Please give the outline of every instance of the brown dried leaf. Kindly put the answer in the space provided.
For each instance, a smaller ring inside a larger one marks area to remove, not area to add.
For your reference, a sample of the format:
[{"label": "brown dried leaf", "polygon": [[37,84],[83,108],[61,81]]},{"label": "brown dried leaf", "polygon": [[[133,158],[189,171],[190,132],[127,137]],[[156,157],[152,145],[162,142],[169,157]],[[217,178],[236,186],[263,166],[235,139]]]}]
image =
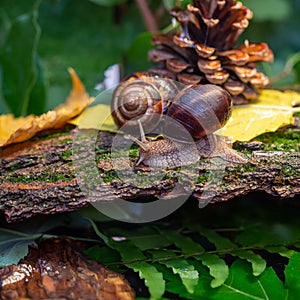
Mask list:
[{"label": "brown dried leaf", "polygon": [[71,92],[65,103],[50,111],[39,116],[30,115],[26,117],[15,118],[10,114],[0,116],[0,146],[5,146],[12,143],[21,142],[29,139],[42,130],[57,128],[62,127],[69,120],[81,113],[87,105],[93,101],[86,92],[84,86],[73,69],[69,68],[69,72],[73,83],[73,87]]}]

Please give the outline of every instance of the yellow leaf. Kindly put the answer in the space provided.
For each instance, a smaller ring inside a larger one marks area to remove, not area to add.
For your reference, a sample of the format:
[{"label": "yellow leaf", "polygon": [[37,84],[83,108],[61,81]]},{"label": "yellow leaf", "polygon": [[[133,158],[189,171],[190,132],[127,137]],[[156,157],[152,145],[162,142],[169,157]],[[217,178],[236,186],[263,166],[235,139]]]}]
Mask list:
[{"label": "yellow leaf", "polygon": [[74,119],[69,121],[68,123],[75,125],[77,125],[79,129],[95,129],[113,132],[117,132],[118,129],[112,118],[111,114],[110,107],[111,106],[103,104],[99,104],[85,109],[82,114]]},{"label": "yellow leaf", "polygon": [[0,146],[4,146],[13,143],[25,141],[32,137],[37,133],[43,130],[62,127],[69,119],[73,118],[82,112],[86,106],[92,102],[94,98],[90,98],[86,92],[84,86],[73,69],[69,67],[69,72],[73,83],[73,87],[71,92],[65,103],[50,111],[39,116],[30,115],[25,117],[14,118],[11,114],[7,115],[0,115]]},{"label": "yellow leaf", "polygon": [[294,91],[287,91],[283,92],[275,90],[262,90],[257,100],[253,104],[236,106],[233,109],[232,116],[226,125],[216,133],[219,134],[230,137],[234,143],[234,141],[248,141],[261,134],[268,132],[275,132],[278,128],[292,124],[294,121],[293,114],[298,110],[292,107],[300,102],[300,94]]}]

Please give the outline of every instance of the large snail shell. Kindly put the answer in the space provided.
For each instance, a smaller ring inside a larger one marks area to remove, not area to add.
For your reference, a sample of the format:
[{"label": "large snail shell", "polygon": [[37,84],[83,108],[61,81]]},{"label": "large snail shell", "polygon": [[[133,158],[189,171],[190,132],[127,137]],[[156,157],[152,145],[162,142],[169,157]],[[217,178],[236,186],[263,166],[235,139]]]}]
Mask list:
[{"label": "large snail shell", "polygon": [[222,88],[215,85],[207,84],[205,85],[189,86],[180,91],[168,109],[167,116],[169,116],[166,121],[165,126],[168,132],[167,136],[177,140],[186,140],[192,138],[193,140],[197,140],[223,127],[228,120],[231,114],[232,104],[232,100],[230,94]]},{"label": "large snail shell", "polygon": [[120,127],[126,124],[126,128],[134,131],[138,130],[138,120],[140,120],[145,131],[148,132],[157,126],[161,119],[164,112],[165,112],[168,105],[168,100],[174,98],[178,92],[179,88],[172,80],[155,77],[139,75],[136,74],[125,81],[121,82],[114,91],[111,103],[111,110],[114,121]]}]

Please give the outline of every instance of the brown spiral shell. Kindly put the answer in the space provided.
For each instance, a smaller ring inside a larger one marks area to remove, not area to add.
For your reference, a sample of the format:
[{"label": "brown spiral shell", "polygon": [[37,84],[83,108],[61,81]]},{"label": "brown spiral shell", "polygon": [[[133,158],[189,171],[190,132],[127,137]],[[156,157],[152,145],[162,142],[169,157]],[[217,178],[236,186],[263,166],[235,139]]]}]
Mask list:
[{"label": "brown spiral shell", "polygon": [[161,78],[152,76],[147,76],[137,73],[125,81],[122,81],[115,89],[112,97],[111,108],[112,117],[119,128],[126,124],[127,128],[134,131],[138,130],[138,119],[141,123],[146,132],[148,132],[157,126],[161,120],[164,112],[166,112],[169,101],[167,100],[174,98],[180,88],[171,80]]},{"label": "brown spiral shell", "polygon": [[219,86],[208,84],[205,85],[189,86],[181,90],[175,98],[168,109],[167,115],[168,117],[164,125],[168,130],[168,136],[176,140],[185,140],[186,130],[190,135],[196,141],[223,127],[230,117],[232,108],[232,100],[230,94]]}]

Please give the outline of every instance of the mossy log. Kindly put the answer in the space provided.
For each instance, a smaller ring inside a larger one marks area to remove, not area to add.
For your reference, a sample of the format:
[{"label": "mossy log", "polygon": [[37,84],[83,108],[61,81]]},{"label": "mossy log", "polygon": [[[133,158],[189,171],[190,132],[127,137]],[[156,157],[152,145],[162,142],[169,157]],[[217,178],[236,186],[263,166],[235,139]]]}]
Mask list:
[{"label": "mossy log", "polygon": [[[166,170],[160,180],[154,181],[152,185],[143,187],[135,186],[120,179],[118,175],[118,170],[112,164],[110,153],[110,148],[114,135],[108,132],[100,132],[95,147],[95,161],[101,181],[95,186],[98,197],[86,197],[78,183],[78,173],[74,172],[73,153],[74,136],[76,132],[75,128],[68,126],[55,132],[45,132],[29,141],[8,146],[0,150],[0,211],[4,212],[7,221],[12,222],[26,219],[39,214],[49,214],[72,211],[83,207],[99,199],[111,201],[117,198],[121,198],[139,202],[157,198],[170,192],[169,202],[177,193],[170,193],[180,178],[183,183],[182,188],[190,187],[191,193],[190,201],[199,200],[202,205],[208,201],[212,203],[229,200],[234,197],[257,191],[264,191],[272,195],[284,198],[291,198],[300,193],[300,155],[299,151],[300,131],[300,117],[296,117],[294,126],[282,129],[278,132],[266,134],[255,141],[248,143],[237,143],[233,146],[238,150],[251,157],[251,162],[244,164],[226,164],[222,170],[221,179],[215,180],[216,174],[220,174],[217,164],[213,164],[209,159],[205,159],[191,169],[183,170]],[[130,163],[133,167],[137,154],[137,148],[133,148],[129,154]],[[130,175],[131,170],[121,164],[117,168],[123,171],[125,177]],[[141,167],[137,172],[147,174],[147,168]]]}]

